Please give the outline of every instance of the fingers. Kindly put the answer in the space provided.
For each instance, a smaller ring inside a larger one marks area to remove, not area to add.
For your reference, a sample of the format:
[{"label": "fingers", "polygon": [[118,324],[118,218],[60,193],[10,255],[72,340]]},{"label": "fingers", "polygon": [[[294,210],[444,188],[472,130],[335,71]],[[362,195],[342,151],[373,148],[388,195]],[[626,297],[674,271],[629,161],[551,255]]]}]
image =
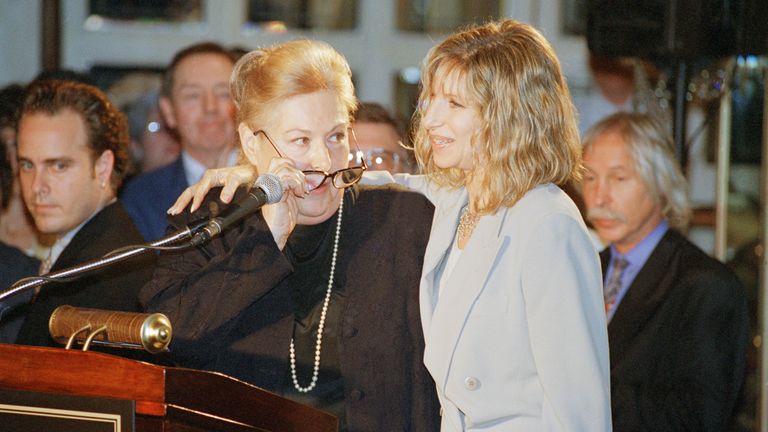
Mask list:
[{"label": "fingers", "polygon": [[252,187],[257,177],[257,172],[254,166],[248,165],[240,165],[222,172],[224,175],[223,181],[218,183],[224,185],[219,198],[225,203],[229,203],[234,195],[238,187],[243,186],[248,187]]},{"label": "fingers", "polygon": [[291,191],[292,196],[299,198],[304,198],[306,188],[302,173],[300,172],[294,171],[282,177],[281,178],[284,186],[284,190]]},{"label": "fingers", "polygon": [[[305,181],[304,174],[298,169],[297,169],[292,161],[288,159],[274,158],[270,164],[269,171],[278,176],[282,183],[284,191],[290,191],[292,195],[298,198],[303,198],[305,194],[307,186]],[[284,194],[285,196],[289,194]]]},{"label": "fingers", "polygon": [[[194,212],[200,207],[209,191],[214,187],[223,186],[219,197],[223,203],[230,203],[238,187],[243,186],[251,187],[257,179],[257,168],[248,164],[229,167],[206,170],[200,181],[186,188],[167,212],[171,215],[176,215],[181,213],[187,205],[190,205],[190,212]],[[295,167],[294,162],[288,159],[276,158],[270,162],[269,171],[277,176],[283,184],[284,190],[290,190],[293,197],[302,198],[308,193],[308,187],[303,173]]]},{"label": "fingers", "polygon": [[198,209],[203,203],[205,197],[211,189],[221,184],[219,180],[218,173],[212,171],[218,171],[218,169],[214,170],[206,170],[199,182],[198,182],[191,186],[192,190],[192,205],[188,210],[192,212]]},{"label": "fingers", "polygon": [[296,198],[289,194],[285,194],[280,202],[262,207],[262,214],[269,228],[278,247],[282,250],[286,243],[288,238],[295,227],[298,213],[298,207],[296,203]]},{"label": "fingers", "polygon": [[193,197],[193,194],[190,188],[188,186],[177,199],[175,203],[167,210],[167,214],[172,215],[176,215],[182,212],[183,210]]},{"label": "fingers", "polygon": [[190,212],[193,212],[199,208],[208,192],[213,188],[219,186],[224,186],[220,195],[220,199],[225,203],[231,202],[235,192],[240,185],[252,185],[256,177],[256,169],[250,165],[240,165],[238,166],[206,170],[202,177],[198,182],[184,190],[172,207],[168,210],[168,214],[175,215],[181,213],[191,201]]},{"label": "fingers", "polygon": [[237,189],[241,184],[245,184],[244,182],[242,183],[231,177],[235,176],[235,174],[229,174],[226,181],[224,182],[224,186],[220,194],[220,200],[225,203],[230,203]]},{"label": "fingers", "polygon": [[225,176],[226,172],[229,168],[222,168],[220,169],[214,169],[206,170],[200,181],[186,188],[176,201],[172,207],[168,210],[168,214],[175,215],[181,213],[191,200],[190,212],[193,212],[199,208],[210,189],[220,185],[224,182],[220,179]]}]

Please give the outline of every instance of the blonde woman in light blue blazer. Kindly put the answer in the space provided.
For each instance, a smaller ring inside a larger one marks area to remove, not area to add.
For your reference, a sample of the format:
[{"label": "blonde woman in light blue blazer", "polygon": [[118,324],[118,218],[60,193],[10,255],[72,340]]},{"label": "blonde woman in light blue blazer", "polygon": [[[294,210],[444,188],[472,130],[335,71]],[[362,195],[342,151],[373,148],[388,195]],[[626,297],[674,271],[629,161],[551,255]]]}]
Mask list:
[{"label": "blonde woman in light blue blazer", "polygon": [[581,154],[576,121],[566,82],[551,46],[534,28],[511,19],[470,28],[451,36],[431,50],[422,67],[422,88],[414,148],[424,176],[400,176],[398,181],[429,196],[436,208],[420,284],[420,307],[426,344],[425,363],[435,381],[442,406],[442,431],[607,431],[611,429],[608,345],[599,259],[577,207],[557,185],[580,179]]},{"label": "blonde woman in light blue blazer", "polygon": [[[424,361],[434,380],[442,408],[442,431],[526,431],[599,432],[611,430],[608,344],[599,259],[577,207],[557,185],[580,179],[581,153],[574,111],[560,65],[550,45],[534,28],[509,19],[471,28],[451,36],[431,50],[422,67],[422,89],[414,147],[423,175],[391,177],[388,173],[369,173],[369,183],[397,182],[422,192],[436,205],[420,283],[420,310],[426,346]],[[197,203],[211,185],[227,183],[221,197],[228,200],[238,183],[251,183],[255,175],[241,169],[208,173],[201,185],[182,196],[177,207],[195,196]]]}]

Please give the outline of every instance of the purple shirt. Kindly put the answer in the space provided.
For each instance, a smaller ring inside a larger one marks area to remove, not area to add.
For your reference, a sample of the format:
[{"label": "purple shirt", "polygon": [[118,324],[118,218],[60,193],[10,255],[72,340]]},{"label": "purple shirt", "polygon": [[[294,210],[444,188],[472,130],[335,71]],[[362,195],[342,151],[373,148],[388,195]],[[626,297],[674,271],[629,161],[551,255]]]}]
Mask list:
[{"label": "purple shirt", "polygon": [[611,256],[604,280],[604,284],[611,279],[614,269],[614,261],[617,257],[622,256],[627,260],[627,265],[621,277],[621,285],[616,297],[615,301],[607,315],[607,321],[610,322],[619,304],[642,267],[668,229],[668,224],[666,220],[662,220],[649,234],[627,253],[623,255],[618,252],[613,244],[610,246]]}]

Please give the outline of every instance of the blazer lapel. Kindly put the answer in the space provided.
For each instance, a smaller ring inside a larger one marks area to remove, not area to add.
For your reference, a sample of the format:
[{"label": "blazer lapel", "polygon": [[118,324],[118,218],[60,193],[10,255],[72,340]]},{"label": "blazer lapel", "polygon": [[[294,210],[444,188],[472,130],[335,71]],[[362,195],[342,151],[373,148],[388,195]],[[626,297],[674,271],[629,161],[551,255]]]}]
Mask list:
[{"label": "blazer lapel", "polygon": [[[505,237],[500,237],[500,230],[508,209],[502,209],[497,214],[485,216],[481,219],[461,255],[444,287],[440,288],[439,299],[433,313],[430,326],[425,328],[427,343],[425,351],[425,363],[439,385],[444,386],[454,350],[473,304],[482,291],[492,270],[499,250],[505,242]],[[446,249],[452,246],[451,240]]]},{"label": "blazer lapel", "polygon": [[105,224],[110,220],[114,220],[114,215],[117,210],[117,202],[107,205],[96,213],[91,219],[84,224],[81,228],[73,237],[69,244],[65,247],[60,255],[51,268],[51,271],[58,271],[75,265],[82,264],[83,260],[97,259],[100,255],[92,257],[83,256],[84,251],[98,251],[98,244],[94,245],[93,242],[98,242],[106,227]]},{"label": "blazer lapel", "polygon": [[437,272],[447,252],[451,248],[461,209],[468,203],[468,196],[465,189],[452,193],[448,198],[454,198],[454,202],[444,202],[449,200],[445,198],[436,207],[428,244],[425,254],[421,280],[420,302],[423,327],[425,334],[430,327],[431,316],[437,300],[436,281]]},{"label": "blazer lapel", "polygon": [[608,326],[611,365],[618,364],[623,356],[626,348],[665,298],[670,289],[674,287],[674,272],[665,270],[674,266],[674,258],[677,245],[674,239],[675,233],[670,230],[662,238],[630,286],[626,294],[619,304],[615,314]]},{"label": "blazer lapel", "polygon": [[434,222],[430,235],[430,243],[425,255],[424,268],[424,275],[434,273],[452,244],[461,209],[467,202],[458,201],[455,206],[443,207],[437,210],[434,217]]}]

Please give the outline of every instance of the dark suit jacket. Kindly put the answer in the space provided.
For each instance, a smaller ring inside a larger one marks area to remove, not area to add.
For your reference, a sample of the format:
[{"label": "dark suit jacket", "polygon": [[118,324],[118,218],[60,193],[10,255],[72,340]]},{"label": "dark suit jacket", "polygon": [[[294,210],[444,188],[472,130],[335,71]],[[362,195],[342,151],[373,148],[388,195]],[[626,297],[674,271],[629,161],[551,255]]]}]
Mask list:
[{"label": "dark suit jacket", "polygon": [[[13,283],[24,277],[37,275],[40,263],[37,259],[28,256],[19,250],[0,242],[0,290],[4,291],[10,288]],[[16,294],[0,302],[0,343],[11,343],[15,342],[19,330],[23,321],[24,315],[20,312],[21,306],[28,302],[32,294],[31,289]]]},{"label": "dark suit jacket", "polygon": [[148,241],[154,241],[165,235],[167,226],[167,210],[188,186],[181,156],[176,161],[166,166],[134,178],[127,183],[121,193],[121,199],[128,213],[143,236]]},{"label": "dark suit jacket", "polygon": [[[391,187],[381,188],[361,188],[355,200],[347,191],[334,284],[343,286],[346,301],[341,320],[339,355],[344,387],[348,431],[434,431],[439,429],[439,406],[433,381],[422,362],[424,347],[418,304],[419,280],[434,208],[423,196]],[[172,356],[182,366],[222,372],[277,393],[281,392],[288,375],[289,346],[295,322],[291,285],[282,282],[294,271],[289,261],[277,247],[261,215],[257,213],[203,247],[177,255],[162,254],[152,282],[141,291],[140,298],[149,311],[165,313],[173,323],[174,337],[170,347]],[[177,218],[173,224],[180,227],[189,224],[188,218]],[[208,195],[218,197],[221,189],[215,189]],[[213,204],[209,201],[201,207],[205,212]]]},{"label": "dark suit jacket", "polygon": [[[111,267],[87,273],[78,280],[65,283],[51,283],[43,286],[36,300],[29,308],[27,317],[21,329],[17,343],[29,345],[46,346],[61,346],[53,341],[48,332],[48,320],[52,312],[60,305],[124,311],[140,311],[137,296],[139,290],[151,277],[154,267],[155,255],[151,253],[125,261]],[[112,250],[128,245],[139,244],[144,241],[120,202],[116,201],[104,208],[89,220],[76,234],[52,266],[51,271],[56,271],[99,258]],[[118,354],[124,354],[124,350]]]},{"label": "dark suit jacket", "polygon": [[[707,255],[677,232],[669,230],[660,241],[626,293],[608,327],[610,351],[613,428],[618,432],[643,431],[723,431],[731,413],[740,388],[745,362],[745,349],[748,337],[748,318],[744,291],[734,274],[719,262]],[[600,253],[604,273],[610,258],[610,248]]]}]

